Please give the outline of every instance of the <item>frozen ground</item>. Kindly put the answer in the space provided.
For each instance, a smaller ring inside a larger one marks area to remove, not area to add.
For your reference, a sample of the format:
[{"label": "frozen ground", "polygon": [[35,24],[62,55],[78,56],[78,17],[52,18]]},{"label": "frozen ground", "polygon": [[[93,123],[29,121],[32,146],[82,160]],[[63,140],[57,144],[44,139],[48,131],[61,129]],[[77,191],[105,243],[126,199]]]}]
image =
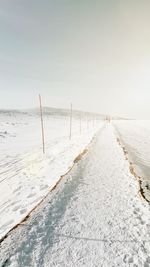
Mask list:
[{"label": "frozen ground", "polygon": [[80,121],[73,118],[72,141],[69,140],[69,117],[59,116],[44,116],[45,135],[46,145],[46,154],[42,155],[40,120],[38,115],[7,112],[9,113],[0,113],[0,240],[11,229],[25,217],[43,198],[47,194],[64,173],[65,174],[73,164],[74,159],[80,154],[89,143],[99,127],[104,123],[102,122],[94,126],[92,121],[88,123],[82,119],[81,130],[81,135],[80,132]]},{"label": "frozen ground", "polygon": [[121,147],[117,142],[113,127],[108,124],[100,132],[86,155],[72,170],[61,182],[53,192],[49,194],[42,205],[36,210],[28,221],[10,234],[1,245],[0,252],[1,267],[11,266],[12,267],[49,267],[53,266],[62,267],[84,266],[89,267],[124,267],[128,266],[135,267],[146,267],[150,266],[150,206],[145,200],[141,198],[138,192],[138,183],[129,170],[129,163],[125,159],[123,151]]},{"label": "frozen ground", "polygon": [[126,148],[129,154],[130,158],[130,160],[133,164],[135,170],[141,181],[141,185],[144,191],[146,197],[150,202],[150,122],[149,120],[145,121],[136,120],[132,120],[130,121],[115,121],[114,124],[118,133]]}]

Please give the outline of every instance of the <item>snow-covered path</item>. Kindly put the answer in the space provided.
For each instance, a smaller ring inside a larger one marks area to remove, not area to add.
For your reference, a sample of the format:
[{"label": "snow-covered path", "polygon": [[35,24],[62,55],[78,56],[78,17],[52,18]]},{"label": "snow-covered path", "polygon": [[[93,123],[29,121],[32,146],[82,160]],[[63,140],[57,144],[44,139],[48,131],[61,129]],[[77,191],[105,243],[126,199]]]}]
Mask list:
[{"label": "snow-covered path", "polygon": [[111,125],[107,125],[99,134],[87,155],[83,158],[65,178],[58,187],[46,200],[40,209],[36,211],[32,218],[24,225],[14,232],[1,244],[0,253],[1,266],[26,267],[32,266],[37,267],[57,266],[62,267],[84,266],[88,267],[99,266],[105,267],[130,266],[146,267],[150,266],[150,209],[149,204],[142,199],[138,192],[138,183],[129,170],[129,164],[125,159],[122,149],[117,142],[113,129]]}]

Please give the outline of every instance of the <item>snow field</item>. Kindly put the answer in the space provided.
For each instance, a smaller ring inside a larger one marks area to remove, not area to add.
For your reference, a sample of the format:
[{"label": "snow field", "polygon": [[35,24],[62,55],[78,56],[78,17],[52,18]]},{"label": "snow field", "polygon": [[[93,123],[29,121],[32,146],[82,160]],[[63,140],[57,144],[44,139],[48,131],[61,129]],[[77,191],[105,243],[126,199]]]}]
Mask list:
[{"label": "snow field", "polygon": [[46,148],[46,154],[42,155],[40,124],[39,118],[32,116],[24,115],[12,116],[0,115],[0,124],[2,136],[0,138],[0,209],[0,239],[4,236],[30,212],[45,196],[54,186],[60,178],[63,175],[71,168],[74,160],[84,149],[90,142],[98,129],[103,124],[102,122],[98,125],[94,127],[88,128],[85,121],[82,122],[82,131],[80,135],[80,125],[79,120],[73,120],[73,133],[72,140],[69,140],[69,118],[57,117],[44,117]]}]

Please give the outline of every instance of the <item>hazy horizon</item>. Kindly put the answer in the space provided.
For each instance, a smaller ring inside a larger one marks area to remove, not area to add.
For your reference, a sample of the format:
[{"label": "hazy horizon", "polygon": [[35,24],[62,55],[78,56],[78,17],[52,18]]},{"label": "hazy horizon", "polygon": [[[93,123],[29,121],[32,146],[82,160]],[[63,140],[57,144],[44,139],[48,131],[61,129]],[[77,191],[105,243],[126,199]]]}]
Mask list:
[{"label": "hazy horizon", "polygon": [[46,0],[42,1],[38,0],[25,1],[15,0],[1,0],[0,7],[0,31],[1,35],[0,50],[0,109],[24,109],[38,106],[38,94],[41,93],[44,106],[65,108],[68,109],[71,101],[75,109],[104,114],[111,114],[114,116],[145,119],[150,117],[150,33],[150,2],[147,0],[98,0],[85,0],[81,1],[77,0]]}]

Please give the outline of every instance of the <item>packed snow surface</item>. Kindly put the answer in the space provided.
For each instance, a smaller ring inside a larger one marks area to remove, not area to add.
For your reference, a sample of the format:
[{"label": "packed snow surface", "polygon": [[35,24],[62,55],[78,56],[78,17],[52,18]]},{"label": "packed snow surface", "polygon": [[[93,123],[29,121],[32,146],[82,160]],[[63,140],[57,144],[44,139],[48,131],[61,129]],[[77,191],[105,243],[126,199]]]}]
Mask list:
[{"label": "packed snow surface", "polygon": [[61,176],[67,172],[73,164],[74,159],[78,156],[90,142],[98,129],[103,125],[103,121],[94,125],[92,121],[88,122],[83,120],[82,122],[73,118],[72,139],[69,141],[69,117],[57,116],[44,116],[45,139],[46,143],[46,152],[43,156],[41,144],[41,137],[40,118],[37,116],[29,114],[23,114],[1,113],[0,116],[0,239],[6,235],[12,228],[28,215],[28,214],[45,196],[54,186]]},{"label": "packed snow surface", "polygon": [[84,156],[80,162],[76,164],[69,174],[64,177],[64,178],[54,191],[47,197],[42,205],[33,214],[33,215],[26,223],[15,230],[5,239],[0,248],[0,254],[1,266],[22,267],[45,267],[58,266],[71,267],[75,266],[98,267],[124,267],[128,266],[137,267],[146,267],[150,266],[150,208],[148,203],[142,198],[138,192],[139,188],[138,182],[129,170],[129,163],[125,159],[123,151],[116,139],[114,128],[108,123],[99,133],[90,148],[88,153]]}]

